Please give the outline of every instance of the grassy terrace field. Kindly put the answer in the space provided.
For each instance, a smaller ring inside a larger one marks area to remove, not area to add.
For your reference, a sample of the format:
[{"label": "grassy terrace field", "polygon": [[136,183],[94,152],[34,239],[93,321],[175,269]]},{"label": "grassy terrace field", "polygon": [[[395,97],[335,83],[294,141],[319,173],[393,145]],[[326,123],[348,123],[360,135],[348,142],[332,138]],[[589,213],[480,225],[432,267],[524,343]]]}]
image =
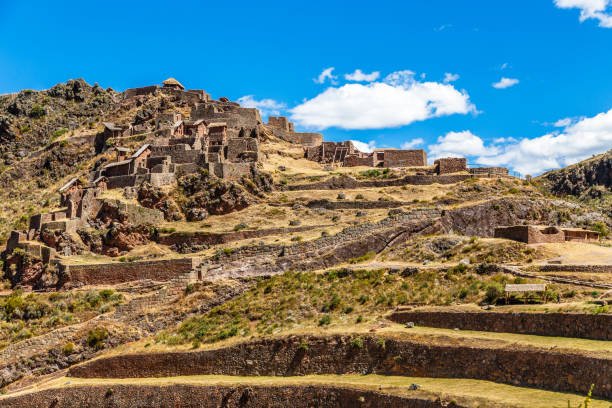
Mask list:
[{"label": "grassy terrace field", "polygon": [[[82,379],[70,377],[55,378],[25,389],[19,393],[33,392],[49,388],[72,387],[83,385],[92,385],[110,388],[114,385],[165,385],[186,384],[207,386],[208,385],[229,385],[274,386],[297,385],[301,386],[312,385],[332,385],[367,390],[381,390],[381,392],[404,396],[434,399],[439,397],[447,401],[453,401],[475,407],[504,408],[566,408],[569,401],[573,408],[584,401],[584,397],[579,395],[512,386],[486,381],[463,379],[449,379],[368,375],[310,375],[298,377],[264,377],[199,376],[129,379]],[[593,398],[590,408],[609,408],[612,402]],[[410,384],[419,384],[419,390],[409,390]]]}]

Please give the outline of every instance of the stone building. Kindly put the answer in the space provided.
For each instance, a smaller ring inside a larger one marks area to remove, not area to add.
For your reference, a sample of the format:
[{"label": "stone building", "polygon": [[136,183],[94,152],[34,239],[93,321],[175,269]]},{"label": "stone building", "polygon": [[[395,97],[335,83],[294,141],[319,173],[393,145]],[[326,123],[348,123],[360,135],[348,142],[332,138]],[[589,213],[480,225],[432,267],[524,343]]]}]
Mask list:
[{"label": "stone building", "polygon": [[364,153],[356,151],[346,157],[343,165],[349,167],[356,166],[387,167],[385,168],[396,167],[421,167],[427,165],[427,155],[425,151],[421,149],[410,150],[390,149],[376,149],[371,153]]},{"label": "stone building", "polygon": [[457,173],[458,172],[467,171],[467,158],[441,158],[434,161],[435,172],[440,175],[443,174]]},{"label": "stone building", "polygon": [[593,242],[599,240],[599,232],[573,228],[565,228],[553,226],[517,225],[514,226],[508,226],[496,227],[494,231],[494,238],[500,238],[509,239],[529,244],[548,243],[561,243],[567,241]]},{"label": "stone building", "polygon": [[291,132],[291,133],[295,132],[294,125],[293,123],[289,121],[286,117],[282,116],[269,116],[268,119],[268,125],[286,132]]},{"label": "stone building", "polygon": [[180,82],[175,79],[171,77],[163,81],[162,80],[163,88],[177,89],[176,90],[184,91],[186,89],[185,88]]},{"label": "stone building", "polygon": [[342,142],[323,142],[318,146],[305,148],[305,157],[309,160],[316,161],[325,164],[343,163],[346,157],[355,153],[355,149],[353,143],[350,141],[346,141]]}]

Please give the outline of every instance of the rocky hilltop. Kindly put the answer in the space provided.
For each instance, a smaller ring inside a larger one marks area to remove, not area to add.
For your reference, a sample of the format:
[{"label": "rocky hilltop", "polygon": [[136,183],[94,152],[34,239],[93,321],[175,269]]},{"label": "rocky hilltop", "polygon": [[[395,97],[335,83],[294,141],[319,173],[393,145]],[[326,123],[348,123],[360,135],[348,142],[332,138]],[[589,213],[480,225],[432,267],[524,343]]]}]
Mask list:
[{"label": "rocky hilltop", "polygon": [[605,153],[562,169],[550,171],[537,178],[542,181],[553,194],[558,196],[571,195],[576,197],[595,198],[600,198],[608,193],[612,190],[612,150]]}]

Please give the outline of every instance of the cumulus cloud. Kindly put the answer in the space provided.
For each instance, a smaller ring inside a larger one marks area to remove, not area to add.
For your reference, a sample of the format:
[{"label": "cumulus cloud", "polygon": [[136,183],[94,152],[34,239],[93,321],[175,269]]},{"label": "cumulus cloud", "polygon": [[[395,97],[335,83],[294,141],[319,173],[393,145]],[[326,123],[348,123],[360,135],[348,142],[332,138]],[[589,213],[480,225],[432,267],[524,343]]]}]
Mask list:
[{"label": "cumulus cloud", "polygon": [[271,115],[279,115],[281,111],[286,110],[286,104],[276,101],[272,99],[266,99],[256,100],[253,95],[247,95],[237,99],[241,106],[249,108],[256,108],[260,111],[261,115],[265,117]]},{"label": "cumulus cloud", "polygon": [[443,80],[444,83],[448,83],[453,82],[458,80],[460,76],[458,74],[446,73],[445,72],[445,76]]},{"label": "cumulus cloud", "polygon": [[607,112],[602,113],[590,118],[583,118],[568,126],[558,133],[551,133],[531,139],[523,139],[518,142],[504,146],[503,151],[496,155],[478,158],[478,163],[489,165],[502,165],[511,167],[524,174],[536,174],[547,170],[566,166],[603,152],[609,149],[612,145],[612,109]]},{"label": "cumulus cloud", "polygon": [[318,95],[291,109],[291,119],[302,126],[319,130],[331,127],[337,127],[345,129],[369,129],[398,127],[435,117],[459,114],[476,113],[476,108],[470,101],[468,92],[458,90],[450,84],[431,82],[421,82],[415,79],[412,71],[405,70],[392,73],[382,80],[366,84],[348,84],[338,87],[330,87]]},{"label": "cumulus cloud", "polygon": [[612,0],[554,0],[555,5],[559,8],[568,9],[576,8],[580,10],[580,23],[588,19],[594,19],[599,21],[599,27],[612,28],[612,15],[610,8],[612,5]]},{"label": "cumulus cloud", "polygon": [[519,83],[519,80],[517,79],[502,77],[499,82],[493,83],[492,86],[497,89],[503,89],[511,87]]},{"label": "cumulus cloud", "polygon": [[345,79],[349,81],[362,82],[370,82],[374,81],[379,78],[381,72],[375,71],[369,74],[366,74],[359,69],[356,69],[353,73],[344,75]]},{"label": "cumulus cloud", "polygon": [[355,140],[351,140],[351,141],[355,147],[355,148],[361,152],[367,153],[371,153],[376,147],[375,145],[375,141],[370,141],[367,143]]},{"label": "cumulus cloud", "polygon": [[433,158],[442,157],[464,156],[471,157],[473,162],[482,165],[507,167],[522,174],[529,174],[536,175],[548,170],[567,166],[604,152],[612,147],[612,109],[608,111],[589,118],[582,118],[566,127],[560,132],[550,133],[534,138],[524,138],[519,140],[512,138],[505,138],[495,139],[492,144],[487,145],[482,139],[469,131],[457,132],[450,132],[446,135],[439,138],[436,144],[429,146],[430,154]]},{"label": "cumulus cloud", "polygon": [[401,146],[401,149],[409,150],[419,146],[423,144],[424,142],[425,141],[421,138],[417,138],[409,141],[404,142]]},{"label": "cumulus cloud", "polygon": [[458,132],[449,132],[445,135],[438,138],[436,143],[428,146],[429,154],[432,159],[443,157],[460,157],[473,156],[494,155],[500,152],[496,147],[486,147],[482,139],[468,130]]},{"label": "cumulus cloud", "polygon": [[330,67],[325,69],[321,72],[317,78],[313,79],[314,82],[319,84],[323,84],[328,78],[332,84],[336,84],[337,76],[336,76],[331,73],[333,72],[335,68],[334,67]]}]

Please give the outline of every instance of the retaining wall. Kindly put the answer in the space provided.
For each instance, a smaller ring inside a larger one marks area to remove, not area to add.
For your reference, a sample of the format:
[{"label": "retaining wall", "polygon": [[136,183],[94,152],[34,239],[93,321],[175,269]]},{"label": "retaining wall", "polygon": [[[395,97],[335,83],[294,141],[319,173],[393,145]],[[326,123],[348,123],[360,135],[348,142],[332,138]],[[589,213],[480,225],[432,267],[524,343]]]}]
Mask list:
[{"label": "retaining wall", "polygon": [[325,199],[318,200],[312,200],[305,205],[310,208],[323,208],[331,210],[342,209],[383,209],[396,208],[404,206],[413,205],[413,203],[396,201],[354,201],[348,200],[336,201],[332,201]]},{"label": "retaining wall", "polygon": [[[247,376],[255,375],[272,376],[287,376],[317,374],[375,374],[443,378],[468,378],[542,388],[558,391],[566,391],[584,393],[594,383],[593,395],[612,398],[612,359],[515,346],[511,348],[480,347],[449,344],[442,345],[390,339],[386,339],[383,348],[377,338],[368,336],[361,337],[361,345],[355,345],[355,337],[338,335],[329,337],[291,338],[273,339],[239,344],[215,350],[148,354],[130,354],[97,359],[69,369],[69,376],[91,378],[116,378],[157,377],[213,374]],[[300,346],[303,341],[308,345],[307,350]]]},{"label": "retaining wall", "polygon": [[598,315],[565,313],[534,313],[516,312],[512,313],[496,312],[485,312],[399,311],[390,315],[390,320],[400,323],[414,322],[416,325],[423,326],[442,328],[496,332],[531,334],[547,336],[570,337],[604,340],[612,340],[612,314],[602,314]]},{"label": "retaining wall", "polygon": [[189,233],[179,232],[161,236],[158,238],[157,242],[164,245],[188,244],[211,245],[218,245],[231,242],[248,239],[259,238],[272,235],[283,235],[307,231],[318,228],[328,227],[331,225],[315,225],[313,226],[305,226],[289,228],[275,228],[256,230],[246,230],[227,233],[218,233],[196,232]]},{"label": "retaining wall", "polygon": [[565,272],[588,273],[612,273],[612,265],[568,265],[551,264],[547,265],[542,265],[534,266],[526,268],[531,271],[546,272]]},{"label": "retaining wall", "polygon": [[468,408],[460,405],[449,405],[416,397],[405,397],[360,389],[329,386],[261,386],[247,385],[223,386],[169,385],[160,386],[152,385],[122,385],[75,386],[51,389],[0,399],[0,407],[59,408],[85,407],[92,408],[140,408],[148,407],[171,408],[179,407],[184,408],[245,408],[309,408],[313,407],[326,408],[436,408],[450,407],[457,408]]},{"label": "retaining wall", "polygon": [[68,274],[70,282],[78,282],[91,285],[106,284],[112,284],[145,279],[150,279],[156,281],[167,281],[184,276],[190,279],[195,279],[193,269],[200,264],[200,258],[183,258],[179,259],[138,262],[130,262],[99,264],[73,265],[60,265],[64,272]]},{"label": "retaining wall", "polygon": [[399,179],[387,180],[381,180],[359,181],[349,177],[333,177],[327,180],[315,183],[292,185],[287,186],[287,190],[293,191],[308,190],[321,190],[350,189],[376,187],[384,187],[410,185],[429,185],[437,183],[440,184],[454,184],[465,180],[472,177],[466,174],[459,174],[457,175],[413,175],[404,177]]}]

